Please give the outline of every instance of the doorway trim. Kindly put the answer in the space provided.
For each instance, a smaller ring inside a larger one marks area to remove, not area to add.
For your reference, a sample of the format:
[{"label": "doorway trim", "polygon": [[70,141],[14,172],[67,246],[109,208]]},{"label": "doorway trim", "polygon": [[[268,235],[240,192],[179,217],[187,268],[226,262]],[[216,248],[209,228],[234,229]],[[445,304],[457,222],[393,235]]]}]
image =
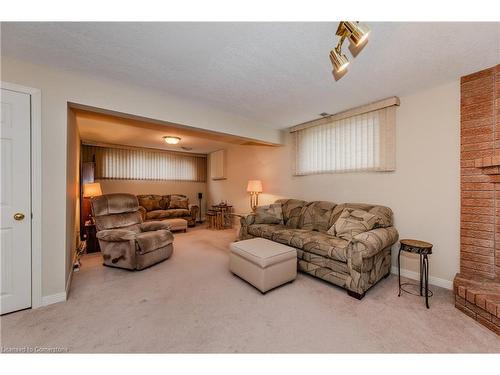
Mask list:
[{"label": "doorway trim", "polygon": [[12,83],[0,81],[0,88],[8,90],[23,93],[30,95],[31,115],[30,134],[31,132],[31,198],[31,290],[31,308],[37,308],[42,306],[42,203],[42,153],[41,122],[41,90]]}]

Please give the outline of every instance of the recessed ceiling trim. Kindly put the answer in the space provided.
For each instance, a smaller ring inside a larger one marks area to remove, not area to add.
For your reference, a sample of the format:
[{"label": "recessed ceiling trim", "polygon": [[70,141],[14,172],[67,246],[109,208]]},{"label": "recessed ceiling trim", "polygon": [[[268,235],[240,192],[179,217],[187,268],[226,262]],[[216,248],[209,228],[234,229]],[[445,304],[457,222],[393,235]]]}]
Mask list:
[{"label": "recessed ceiling trim", "polygon": [[227,138],[231,138],[240,142],[232,142],[232,143],[243,144],[248,141],[268,146],[281,146],[281,144],[273,143],[227,133],[219,132],[214,131],[182,124],[159,120],[125,113],[81,104],[72,102],[68,102],[68,107],[80,111],[87,113],[95,113],[122,119],[147,123],[154,125],[160,125],[173,127],[198,133],[203,133],[210,137],[214,140],[226,141],[221,139],[221,137]]}]

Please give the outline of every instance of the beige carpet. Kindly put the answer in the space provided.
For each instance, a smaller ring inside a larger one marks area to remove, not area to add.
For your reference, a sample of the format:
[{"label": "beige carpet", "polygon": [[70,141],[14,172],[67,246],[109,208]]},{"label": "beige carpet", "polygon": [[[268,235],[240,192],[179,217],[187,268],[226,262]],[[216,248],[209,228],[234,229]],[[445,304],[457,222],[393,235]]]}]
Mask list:
[{"label": "beige carpet", "polygon": [[83,257],[83,269],[74,275],[69,301],[34,310],[26,310],[1,317],[1,343],[3,347],[21,346],[66,347],[71,352],[429,352],[500,352],[500,338],[454,308],[451,291],[433,287],[435,295],[431,300],[431,309],[427,310],[422,299],[409,295],[397,296],[397,278],[393,276],[379,283],[360,301],[350,298],[344,290],[300,273],[296,281],[263,295],[228,271],[228,243],[234,239],[236,234],[234,230],[218,231],[197,228],[176,235],[174,253],[171,259],[144,271],[134,272],[103,267],[98,255]]}]

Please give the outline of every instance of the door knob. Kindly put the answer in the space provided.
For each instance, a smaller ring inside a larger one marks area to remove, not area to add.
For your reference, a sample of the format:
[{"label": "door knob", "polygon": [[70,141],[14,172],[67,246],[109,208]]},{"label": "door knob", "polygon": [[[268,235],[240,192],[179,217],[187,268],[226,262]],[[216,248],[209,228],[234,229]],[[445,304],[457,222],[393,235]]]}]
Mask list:
[{"label": "door knob", "polygon": [[22,213],[17,213],[15,214],[14,215],[14,219],[18,221],[20,221],[24,219],[25,217],[26,216]]}]

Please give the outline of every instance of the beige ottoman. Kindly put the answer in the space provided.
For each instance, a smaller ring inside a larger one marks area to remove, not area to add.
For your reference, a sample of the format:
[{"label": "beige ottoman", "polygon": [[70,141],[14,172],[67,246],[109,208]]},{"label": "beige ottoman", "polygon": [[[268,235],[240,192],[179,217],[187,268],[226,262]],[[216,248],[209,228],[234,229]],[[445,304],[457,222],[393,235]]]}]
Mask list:
[{"label": "beige ottoman", "polygon": [[229,265],[230,271],[251,284],[264,293],[269,290],[296,279],[297,269],[297,256],[296,249],[285,245],[261,238],[255,238],[231,243],[229,248],[231,248]]},{"label": "beige ottoman", "polygon": [[161,221],[168,223],[170,226],[170,230],[173,231],[183,230],[185,233],[187,230],[188,224],[187,220],[180,218],[174,218],[170,219],[166,219]]}]

